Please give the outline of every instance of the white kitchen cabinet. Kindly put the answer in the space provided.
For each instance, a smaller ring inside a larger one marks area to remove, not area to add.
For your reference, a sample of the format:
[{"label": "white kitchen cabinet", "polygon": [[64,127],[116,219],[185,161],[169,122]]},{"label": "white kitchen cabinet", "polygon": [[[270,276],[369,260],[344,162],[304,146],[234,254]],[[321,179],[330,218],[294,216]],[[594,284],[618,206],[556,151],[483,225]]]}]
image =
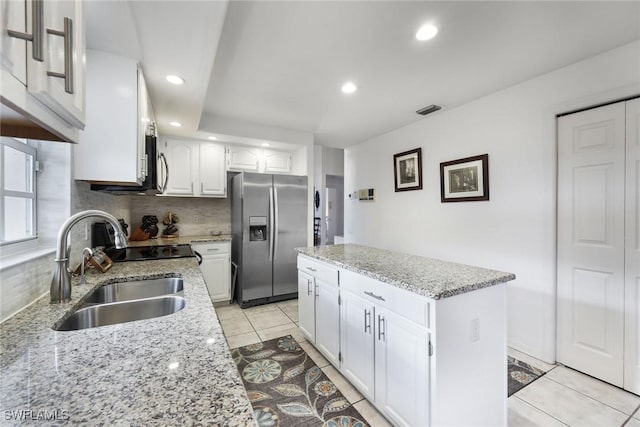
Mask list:
[{"label": "white kitchen cabinet", "polygon": [[316,325],[315,316],[315,303],[314,282],[314,278],[308,274],[302,271],[298,272],[298,299],[299,321],[299,329],[311,343],[315,343],[315,329]]},{"label": "white kitchen cabinet", "polygon": [[395,426],[413,426],[424,425],[429,416],[428,407],[425,403],[429,401],[428,391],[429,387],[429,332],[389,310],[376,306],[375,311],[375,322],[374,326],[375,334],[375,399],[376,405]]},{"label": "white kitchen cabinet", "polygon": [[338,285],[315,276],[316,320],[316,346],[327,359],[330,362],[335,366],[339,366],[341,357],[340,352],[340,318],[339,314],[340,304],[340,298]]},{"label": "white kitchen cabinet", "polygon": [[375,397],[374,390],[374,330],[373,326],[374,318],[374,313],[370,302],[352,293],[342,291],[341,296],[340,318],[341,338],[341,348],[342,356],[341,373],[368,399],[373,402]]},{"label": "white kitchen cabinet", "polygon": [[199,253],[202,257],[202,262],[200,265],[200,269],[207,286],[212,302],[230,301],[231,295],[230,242],[216,242],[214,243],[192,244],[193,250]]},{"label": "white kitchen cabinet", "polygon": [[83,2],[79,0],[49,1],[25,1],[1,0],[0,5],[2,19],[0,27],[2,49],[1,74],[3,102],[25,119],[15,126],[14,133],[27,132],[36,125],[54,138],[71,142],[78,142],[78,130],[85,127],[85,39]]},{"label": "white kitchen cabinet", "polygon": [[[315,314],[315,341],[310,341],[324,354],[332,354],[320,344],[319,325],[326,325],[340,336],[338,370],[357,389],[395,426],[459,425],[506,425],[506,326],[505,322],[506,290],[504,283],[450,297],[433,300],[344,268],[337,268],[337,291],[340,299],[339,312],[335,312],[332,307],[316,303],[312,312],[302,302],[304,295],[299,296],[300,316],[305,312]],[[324,274],[335,269],[331,264],[300,255],[298,259],[299,277],[307,278],[301,284],[301,292],[315,274],[322,297]],[[338,328],[332,325],[337,316],[339,323]]]},{"label": "white kitchen cabinet", "polygon": [[171,196],[216,197],[226,197],[225,147],[219,144],[194,140],[170,139],[163,142],[163,151],[167,159],[169,174],[167,182],[167,188],[164,195]]},{"label": "white kitchen cabinet", "polygon": [[339,310],[340,298],[338,286],[338,273],[337,269],[319,262],[308,263],[305,259],[298,258],[299,278],[298,286],[299,310],[299,322],[303,333],[334,366],[339,367],[340,363],[340,323]]},{"label": "white kitchen cabinet", "polygon": [[223,145],[208,143],[199,143],[199,170],[200,194],[208,196],[226,196],[226,187],[225,156],[225,149]]},{"label": "white kitchen cabinet", "polygon": [[286,174],[291,173],[292,168],[291,153],[282,151],[271,150],[242,146],[227,146],[227,169],[231,171],[247,171],[263,173],[275,173]]},{"label": "white kitchen cabinet", "polygon": [[260,172],[260,163],[262,152],[262,150],[256,148],[241,146],[227,146],[227,169],[233,171],[243,171]]},{"label": "white kitchen cabinet", "polygon": [[74,147],[74,179],[99,183],[114,183],[140,185],[146,177],[148,171],[145,135],[154,133],[153,116],[143,75],[137,62],[132,59],[99,51],[87,50],[87,128],[80,132],[80,144]]},{"label": "white kitchen cabinet", "polygon": [[265,173],[291,173],[291,155],[289,152],[285,152],[270,150],[263,150],[264,168]]},{"label": "white kitchen cabinet", "polygon": [[190,141],[180,140],[172,140],[168,141],[164,141],[164,153],[166,157],[169,169],[166,189],[163,195],[171,195],[190,196],[194,195],[193,181],[192,176],[196,165],[192,162],[197,155],[198,145]]}]

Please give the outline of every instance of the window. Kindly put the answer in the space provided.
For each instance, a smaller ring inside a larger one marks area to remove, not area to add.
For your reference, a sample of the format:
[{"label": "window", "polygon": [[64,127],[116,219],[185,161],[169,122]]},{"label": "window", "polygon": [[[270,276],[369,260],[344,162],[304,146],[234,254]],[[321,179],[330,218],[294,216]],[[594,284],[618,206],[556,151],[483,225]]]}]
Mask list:
[{"label": "window", "polygon": [[0,245],[35,239],[37,235],[36,224],[36,184],[35,173],[36,149],[26,144],[26,140],[21,140],[3,137],[0,140],[0,211],[1,215],[0,226]]}]

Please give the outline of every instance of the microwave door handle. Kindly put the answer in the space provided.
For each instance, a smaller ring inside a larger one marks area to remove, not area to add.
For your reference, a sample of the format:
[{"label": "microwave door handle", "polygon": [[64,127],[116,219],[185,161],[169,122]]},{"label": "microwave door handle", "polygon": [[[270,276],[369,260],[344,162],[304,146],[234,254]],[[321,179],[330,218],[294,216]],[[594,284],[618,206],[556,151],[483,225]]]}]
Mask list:
[{"label": "microwave door handle", "polygon": [[168,183],[169,173],[169,169],[167,160],[164,154],[165,153],[160,153],[159,155],[162,162],[163,163],[165,172],[164,181],[159,189],[163,194],[166,191]]}]

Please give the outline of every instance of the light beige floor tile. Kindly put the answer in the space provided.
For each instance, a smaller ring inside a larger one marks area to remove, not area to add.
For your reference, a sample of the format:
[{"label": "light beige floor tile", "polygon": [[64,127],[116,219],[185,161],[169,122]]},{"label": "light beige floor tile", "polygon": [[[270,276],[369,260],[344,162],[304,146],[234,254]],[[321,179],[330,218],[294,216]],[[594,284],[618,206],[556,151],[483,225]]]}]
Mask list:
[{"label": "light beige floor tile", "polygon": [[327,376],[336,386],[339,390],[350,403],[354,403],[359,401],[363,399],[362,394],[353,387],[333,366],[329,365],[321,369]]},{"label": "light beige floor tile", "polygon": [[279,307],[278,307],[276,303],[271,303],[273,304],[268,304],[242,309],[243,312],[248,315],[251,314],[266,313],[268,312],[281,311]]},{"label": "light beige floor tile", "polygon": [[250,322],[244,317],[242,318],[238,318],[224,319],[220,320],[221,325],[224,333],[226,337],[237,335],[250,332],[254,332],[254,329]]},{"label": "light beige floor tile", "polygon": [[288,316],[291,320],[295,322],[299,321],[299,317],[298,310],[296,309],[290,309],[284,308],[286,309],[283,309],[284,314]]},{"label": "light beige floor tile", "polygon": [[553,427],[566,425],[545,413],[514,396],[508,398],[507,406],[508,408],[508,427],[523,427],[544,426]]},{"label": "light beige floor tile", "polygon": [[640,427],[640,420],[635,418],[631,418],[625,425],[624,423],[624,427]]},{"label": "light beige floor tile", "polygon": [[230,337],[227,337],[227,342],[230,349],[236,348],[259,342],[261,341],[258,335],[254,332],[247,333],[238,335]]},{"label": "light beige floor tile", "polygon": [[291,299],[293,300],[289,300],[276,303],[283,310],[292,308],[296,310],[298,309],[298,300],[296,299]]},{"label": "light beige floor tile", "polygon": [[300,345],[314,362],[318,367],[322,368],[326,366],[330,365],[330,363],[312,344],[307,341],[303,341],[305,342],[300,342]]},{"label": "light beige floor tile", "polygon": [[573,389],[592,398],[608,405],[628,415],[632,414],[640,404],[640,397],[589,376],[563,366],[559,366],[547,373],[546,378]]},{"label": "light beige floor tile", "polygon": [[239,306],[234,304],[229,306],[219,307],[214,308],[217,316],[219,320],[228,319],[233,318],[244,317],[243,311]]},{"label": "light beige floor tile", "polygon": [[391,427],[391,424],[366,400],[362,400],[354,404],[353,406],[364,418],[367,423],[372,427]]},{"label": "light beige floor tile", "polygon": [[544,371],[547,372],[555,367],[556,365],[549,364],[543,361],[514,349],[508,346],[508,355],[513,357],[532,366]]},{"label": "light beige floor tile", "polygon": [[299,337],[295,336],[298,334],[298,330],[292,322],[287,323],[289,324],[279,325],[274,327],[261,329],[257,330],[257,332],[262,341],[265,341],[287,335],[292,335],[297,342]]},{"label": "light beige floor tile", "polygon": [[623,413],[567,387],[546,378],[542,377],[518,392],[515,396],[531,405],[568,425],[585,427],[592,426],[602,427],[611,426],[619,427],[629,417]]},{"label": "light beige floor tile", "polygon": [[260,330],[276,326],[288,324],[292,323],[291,319],[278,309],[277,311],[268,312],[252,313],[246,313],[248,319],[256,330]]}]

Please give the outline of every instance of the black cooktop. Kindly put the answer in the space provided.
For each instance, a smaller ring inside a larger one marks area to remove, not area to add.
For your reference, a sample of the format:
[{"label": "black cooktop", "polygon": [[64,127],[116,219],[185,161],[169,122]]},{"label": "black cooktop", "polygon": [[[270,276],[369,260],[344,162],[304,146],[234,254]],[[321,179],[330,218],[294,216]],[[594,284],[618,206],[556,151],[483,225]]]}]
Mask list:
[{"label": "black cooktop", "polygon": [[115,262],[138,261],[176,258],[193,257],[195,256],[189,244],[177,244],[175,245],[163,245],[155,246],[133,247],[128,247],[124,249],[120,249],[110,248],[105,250],[105,253]]}]

